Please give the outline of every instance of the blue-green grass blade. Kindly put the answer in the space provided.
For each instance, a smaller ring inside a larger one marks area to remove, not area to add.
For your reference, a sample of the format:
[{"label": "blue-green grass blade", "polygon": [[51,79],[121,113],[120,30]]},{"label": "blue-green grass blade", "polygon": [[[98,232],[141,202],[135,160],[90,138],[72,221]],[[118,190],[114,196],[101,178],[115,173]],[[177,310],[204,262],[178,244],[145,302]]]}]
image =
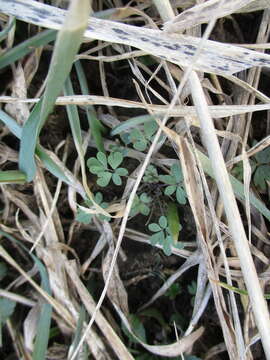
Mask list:
[{"label": "blue-green grass blade", "polygon": [[[106,131],[105,127],[102,124],[97,117],[95,110],[93,106],[86,106],[85,109],[86,110],[86,114],[91,131],[91,135],[93,135],[94,140],[97,147],[98,151],[105,153],[102,134]],[[75,66],[82,93],[84,95],[89,95],[89,90],[86,79],[85,74],[80,61],[76,61]]]},{"label": "blue-green grass blade", "polygon": [[[72,185],[71,183],[62,170],[46,153],[44,149],[39,145],[37,145],[36,149],[36,153],[37,155],[40,159],[45,167],[55,176],[59,179],[63,181],[68,185]],[[6,125],[13,135],[14,135],[19,139],[21,139],[22,132],[22,128],[16,123],[16,121],[7,114],[4,111],[0,110],[0,121],[1,121]],[[24,176],[25,178],[25,173]]]},{"label": "blue-green grass blade", "polygon": [[[62,28],[58,33],[50,66],[47,79],[47,82],[44,94],[41,100],[41,107],[38,116],[31,114],[29,118],[26,122],[23,128],[19,158],[19,168],[26,173],[28,182],[34,179],[36,169],[34,156],[39,134],[48,116],[52,110],[57,97],[61,91],[65,81],[70,72],[75,56],[78,51],[83,38],[83,34],[87,26],[90,9],[90,5],[88,0],[72,0],[67,16]],[[28,142],[31,141],[30,147]]]},{"label": "blue-green grass blade", "polygon": [[15,46],[1,55],[0,60],[0,69],[12,64],[16,61],[22,58],[26,55],[34,51],[34,49],[47,44],[55,40],[57,32],[56,30],[45,30],[36,35],[29,39]]},{"label": "blue-green grass blade", "polygon": [[[70,105],[70,104],[66,106],[66,108],[70,125],[74,142],[77,150],[78,154],[83,154],[82,146],[83,144],[81,130],[80,121],[77,106],[75,105]],[[65,96],[70,95],[74,95],[74,93],[71,81],[69,77],[68,77],[65,83],[64,88],[64,94]]]}]

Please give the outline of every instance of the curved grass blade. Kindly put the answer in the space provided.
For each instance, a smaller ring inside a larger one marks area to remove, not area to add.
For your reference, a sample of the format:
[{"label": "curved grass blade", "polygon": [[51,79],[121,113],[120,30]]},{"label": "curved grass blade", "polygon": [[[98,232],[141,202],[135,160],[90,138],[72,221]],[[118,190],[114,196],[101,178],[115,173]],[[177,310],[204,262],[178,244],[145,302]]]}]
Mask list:
[{"label": "curved grass blade", "polygon": [[[67,16],[62,28],[58,33],[47,79],[47,84],[44,95],[40,101],[35,107],[29,118],[26,122],[23,128],[19,158],[19,168],[26,173],[28,182],[34,179],[36,170],[36,166],[34,158],[35,150],[39,134],[49,114],[52,110],[57,97],[61,91],[65,81],[70,71],[76,54],[82,41],[84,32],[87,26],[90,9],[90,5],[88,0],[72,0]],[[37,106],[40,110],[37,115]]]},{"label": "curved grass blade", "polygon": [[[46,153],[43,148],[39,145],[37,145],[36,149],[36,153],[37,155],[43,163],[46,168],[55,176],[69,185],[73,185],[67,177],[62,170]],[[1,121],[8,127],[12,134],[16,136],[17,138],[21,139],[22,132],[22,128],[16,123],[16,121],[7,114],[4,111],[0,110],[0,121]],[[24,176],[25,178],[25,173]]]},{"label": "curved grass blade", "polygon": [[120,134],[120,133],[128,130],[128,129],[136,127],[138,125],[144,124],[146,122],[154,121],[155,119],[156,118],[150,115],[142,115],[140,116],[134,117],[128,120],[127,120],[116,126],[111,130],[110,135],[113,136]]},{"label": "curved grass blade", "polygon": [[[103,142],[102,134],[106,129],[98,119],[94,108],[93,106],[86,106],[85,108],[88,121],[90,129],[97,147],[98,151],[105,153]],[[86,79],[85,74],[81,65],[81,64],[80,60],[76,61],[75,66],[80,85],[81,89],[83,95],[89,95],[89,91]]]},{"label": "curved grass blade", "polygon": [[31,52],[33,52],[34,49],[47,44],[50,42],[55,40],[57,32],[58,31],[54,30],[49,29],[51,30],[46,30],[39,33],[38,34],[14,47],[3,54],[1,55],[0,60],[0,69],[1,69],[13,63],[26,55]]}]

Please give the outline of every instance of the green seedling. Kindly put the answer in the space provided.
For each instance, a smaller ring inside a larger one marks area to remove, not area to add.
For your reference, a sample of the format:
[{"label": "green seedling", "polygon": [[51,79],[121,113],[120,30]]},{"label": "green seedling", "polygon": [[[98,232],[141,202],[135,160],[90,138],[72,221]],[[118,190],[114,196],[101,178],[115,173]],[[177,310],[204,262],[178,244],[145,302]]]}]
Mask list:
[{"label": "green seedling", "polygon": [[121,177],[128,175],[128,170],[122,167],[119,167],[123,160],[123,154],[120,152],[114,152],[110,153],[108,157],[102,152],[98,152],[96,158],[92,157],[93,158],[88,159],[87,163],[88,169],[89,167],[90,172],[98,176],[97,184],[102,187],[106,187],[109,183],[111,179],[114,184],[119,186],[122,185],[122,181]]},{"label": "green seedling", "polygon": [[145,193],[142,193],[140,196],[136,195],[135,196],[130,214],[132,216],[136,216],[134,215],[141,214],[147,216],[148,216],[150,212],[150,208],[149,206],[152,200],[152,198]]},{"label": "green seedling", "polygon": [[267,184],[270,180],[270,147],[267,148],[259,152],[254,156],[256,161],[256,166],[254,172],[253,178],[255,186],[259,188],[264,193],[267,189]]},{"label": "green seedling", "polygon": [[172,253],[171,247],[173,244],[173,239],[170,232],[167,219],[165,216],[160,216],[158,223],[150,223],[148,227],[151,232],[155,233],[150,237],[150,241],[152,245],[154,245],[158,244],[162,245],[164,253],[168,256]]},{"label": "green seedling", "polygon": [[180,164],[176,163],[171,166],[170,173],[169,175],[159,175],[159,180],[168,185],[165,189],[163,193],[167,196],[171,196],[175,193],[178,203],[184,205],[186,204],[186,193],[183,187],[183,177],[181,169]]},{"label": "green seedling", "polygon": [[150,122],[145,122],[143,125],[143,130],[141,130],[137,128],[132,129],[129,133],[125,133],[121,135],[122,140],[123,140],[126,145],[132,144],[134,148],[135,149],[139,151],[145,151],[151,141],[152,141],[153,137],[157,130],[158,126],[156,122],[154,121],[148,121]]},{"label": "green seedling", "polygon": [[172,284],[165,294],[169,299],[174,300],[175,300],[176,296],[180,294],[182,292],[182,288],[180,284],[179,283],[176,283]]},{"label": "green seedling", "polygon": [[[76,217],[76,220],[84,224],[90,224],[92,221],[94,214],[90,214],[84,211],[82,207],[81,206],[78,210]],[[108,207],[108,203],[103,201],[103,196],[101,192],[97,192],[94,196],[94,200],[96,204],[98,204],[101,208],[105,209]],[[94,205],[92,201],[89,199],[84,202],[84,206],[88,208],[90,208]],[[107,217],[101,214],[98,214],[97,217],[101,220],[109,220]]]},{"label": "green seedling", "polygon": [[155,166],[153,165],[149,165],[146,169],[143,177],[143,181],[147,183],[157,183],[159,182],[159,178],[157,170]]}]

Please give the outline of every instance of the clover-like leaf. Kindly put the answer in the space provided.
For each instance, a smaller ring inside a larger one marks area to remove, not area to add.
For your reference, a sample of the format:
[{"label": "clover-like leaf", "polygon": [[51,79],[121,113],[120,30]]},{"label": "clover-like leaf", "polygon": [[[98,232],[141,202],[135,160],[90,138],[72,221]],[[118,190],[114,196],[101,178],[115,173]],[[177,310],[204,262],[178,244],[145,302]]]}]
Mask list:
[{"label": "clover-like leaf", "polygon": [[149,230],[153,232],[157,232],[162,230],[160,226],[159,225],[155,223],[152,223],[148,225]]},{"label": "clover-like leaf", "polygon": [[112,175],[112,173],[106,171],[104,172],[100,172],[98,175],[98,177],[97,184],[102,187],[106,187],[109,183],[111,179]]},{"label": "clover-like leaf", "polygon": [[145,174],[143,178],[143,181],[149,183],[155,183],[159,182],[159,178],[157,170],[155,166],[151,165],[149,165],[146,169]]},{"label": "clover-like leaf", "polygon": [[171,236],[169,235],[168,237],[167,235],[163,243],[163,250],[166,256],[170,256],[172,254],[172,250],[171,248],[173,241]]},{"label": "clover-like leaf", "polygon": [[168,225],[167,218],[164,216],[160,216],[159,221],[158,221],[160,226],[162,229],[166,229],[166,228]]},{"label": "clover-like leaf", "polygon": [[176,190],[176,198],[178,202],[179,203],[183,205],[187,204],[186,203],[186,194],[185,190],[183,190],[179,185]]},{"label": "clover-like leaf", "polygon": [[177,186],[175,185],[169,185],[171,186],[167,186],[164,191],[164,194],[167,196],[169,196],[173,194],[176,190]]},{"label": "clover-like leaf", "polygon": [[115,170],[115,174],[119,175],[120,176],[127,176],[128,174],[128,170],[124,168],[118,168]]},{"label": "clover-like leaf", "polygon": [[175,177],[170,175],[159,175],[159,179],[166,184],[171,185],[176,185],[177,183]]},{"label": "clover-like leaf", "polygon": [[98,152],[96,158],[97,156],[98,161],[102,164],[104,168],[107,168],[107,159],[106,155],[102,152]]},{"label": "clover-like leaf", "polygon": [[171,172],[172,174],[175,178],[177,183],[178,183],[183,180],[183,177],[181,168],[179,163],[174,163],[171,168]]},{"label": "clover-like leaf", "polygon": [[152,235],[151,235],[150,239],[149,239],[152,245],[161,244],[162,244],[162,241],[163,243],[165,236],[164,238],[164,234],[163,231],[160,231],[156,233]]},{"label": "clover-like leaf", "polygon": [[121,177],[117,174],[116,173],[112,175],[112,181],[113,181],[115,185],[119,186],[122,185],[122,181]]},{"label": "clover-like leaf", "polygon": [[80,222],[86,225],[91,223],[93,216],[94,215],[85,212],[80,209],[78,209],[78,211],[76,215],[76,221]]},{"label": "clover-like leaf", "polygon": [[150,203],[152,200],[152,198],[145,193],[142,193],[140,196],[140,200],[145,203]]},{"label": "clover-like leaf", "polygon": [[98,164],[100,165],[94,165],[90,167],[90,172],[94,174],[99,174],[99,173],[104,171],[105,170],[103,166],[104,165]]},{"label": "clover-like leaf", "polygon": [[150,208],[146,205],[143,203],[142,202],[139,206],[139,212],[143,215],[148,216],[150,212]]},{"label": "clover-like leaf", "polygon": [[145,151],[147,147],[147,142],[145,140],[142,140],[134,142],[133,146],[134,148],[135,149],[139,151]]},{"label": "clover-like leaf", "polygon": [[120,152],[112,152],[108,157],[108,162],[112,169],[114,169],[114,170],[122,163],[123,159],[123,154]]}]

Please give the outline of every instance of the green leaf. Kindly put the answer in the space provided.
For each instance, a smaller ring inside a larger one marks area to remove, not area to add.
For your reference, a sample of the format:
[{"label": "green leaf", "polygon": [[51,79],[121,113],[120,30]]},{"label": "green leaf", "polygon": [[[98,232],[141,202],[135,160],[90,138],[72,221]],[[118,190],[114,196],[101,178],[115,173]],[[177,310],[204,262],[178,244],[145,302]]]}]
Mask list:
[{"label": "green leaf", "polygon": [[104,169],[104,168],[100,163],[99,166],[93,165],[92,167],[91,165],[90,172],[94,174],[99,174],[101,172],[105,172],[103,171],[107,169]]},{"label": "green leaf", "polygon": [[120,176],[127,176],[128,174],[128,170],[124,168],[118,168],[115,170],[115,174],[119,175]]},{"label": "green leaf", "polygon": [[168,223],[168,227],[171,235],[173,239],[174,244],[178,242],[179,233],[181,228],[180,222],[178,214],[178,209],[176,204],[172,202],[169,202],[168,205],[167,215]]},{"label": "green leaf", "polygon": [[179,204],[185,205],[186,203],[186,193],[179,185],[176,190],[176,198]]},{"label": "green leaf", "polygon": [[139,205],[140,214],[141,213],[143,215],[148,216],[150,212],[150,208],[146,205],[142,203]]},{"label": "green leaf", "polygon": [[156,121],[148,121],[150,122],[145,122],[144,125],[144,131],[147,138],[148,139],[150,140],[151,138],[157,130],[158,129],[158,125],[157,125]]},{"label": "green leaf", "polygon": [[[91,132],[91,136],[93,136],[96,145],[98,150],[105,153],[105,149],[104,149],[102,133],[104,133],[106,129],[104,127],[98,118],[95,111],[94,106],[85,106],[86,114]],[[75,66],[81,90],[83,95],[89,95],[90,93],[88,88],[86,76],[82,66],[80,60],[75,61]]]},{"label": "green leaf", "polygon": [[168,225],[167,218],[164,216],[160,216],[159,220],[159,224],[162,229],[165,229]]},{"label": "green leaf", "polygon": [[163,250],[166,256],[170,256],[172,253],[171,244],[172,246],[173,240],[171,236],[167,236],[165,239],[165,241],[163,243]]},{"label": "green leaf", "polygon": [[256,170],[253,177],[255,186],[258,186],[260,190],[265,191],[266,191],[267,188],[266,181],[270,181],[270,166],[268,165],[260,165]]},{"label": "green leaf", "polygon": [[35,49],[41,46],[45,45],[54,40],[55,40],[57,33],[57,31],[53,30],[49,29],[51,30],[47,30],[40,32],[36,35],[26,40],[18,45],[13,47],[7,51],[3,54],[1,54],[0,61],[0,69],[11,64],[24,57],[29,53],[34,52]]},{"label": "green leaf", "polygon": [[133,128],[141,124],[143,124],[146,122],[153,121],[154,119],[154,117],[149,115],[141,115],[143,116],[138,116],[122,122],[118,125],[114,127],[111,131],[111,136],[113,136],[121,133],[122,132],[127,131],[131,128]]},{"label": "green leaf", "polygon": [[148,229],[153,232],[157,232],[162,230],[160,226],[159,225],[155,223],[152,223],[148,225]]},{"label": "green leaf", "polygon": [[171,170],[171,171],[177,182],[178,183],[183,180],[182,169],[181,171],[180,163],[176,163],[172,165]]},{"label": "green leaf", "polygon": [[110,172],[102,172],[98,174],[98,178],[99,177],[97,181],[97,184],[102,187],[106,187],[109,183],[111,179],[112,175]]},{"label": "green leaf", "polygon": [[140,200],[145,203],[150,203],[152,200],[152,198],[145,193],[142,193],[140,196]]},{"label": "green leaf", "polygon": [[136,141],[133,145],[134,149],[138,150],[139,151],[145,151],[145,150],[147,147],[147,142],[143,140],[139,141]]},{"label": "green leaf", "polygon": [[122,185],[122,181],[121,177],[117,174],[116,173],[112,175],[112,181],[113,181],[115,185],[119,186]]},{"label": "green leaf", "polygon": [[132,142],[141,141],[145,141],[144,135],[143,134],[140,130],[135,128],[136,129],[133,129],[130,133],[130,137]]},{"label": "green leaf", "polygon": [[162,244],[165,238],[164,235],[163,231],[161,231],[156,233],[152,235],[151,235],[150,239],[149,239],[151,243],[153,246],[157,244]]},{"label": "green leaf", "polygon": [[267,147],[267,148],[257,153],[256,153],[255,157],[258,163],[263,164],[268,164],[270,160],[270,147]]},{"label": "green leaf", "polygon": [[123,156],[121,152],[112,152],[114,153],[110,153],[110,155],[108,157],[108,162],[111,167],[115,170],[122,162],[123,160]]},{"label": "green leaf", "polygon": [[76,221],[80,222],[86,225],[91,223],[93,215],[86,213],[80,209],[78,209],[78,211],[76,215]]},{"label": "green leaf", "polygon": [[97,167],[101,166],[101,164],[96,158],[92,157],[87,160],[87,165],[89,169],[94,166],[99,166]]},{"label": "green leaf", "polygon": [[160,181],[164,182],[166,184],[171,185],[175,185],[177,184],[176,180],[173,176],[169,175],[159,175],[159,177]]},{"label": "green leaf", "polygon": [[[77,2],[72,2],[69,9],[63,25],[60,31],[58,32],[53,54],[47,78],[46,87],[42,98],[34,109],[23,127],[19,157],[19,168],[26,173],[28,182],[34,179],[36,170],[35,159],[34,161],[35,148],[38,141],[39,134],[48,116],[52,110],[56,99],[63,87],[66,79],[70,71],[76,54],[82,41],[84,32],[88,22],[88,17],[90,10],[90,5],[88,0]],[[36,110],[40,107],[40,111]]]},{"label": "green leaf", "polygon": [[96,157],[98,161],[102,164],[104,168],[107,168],[107,159],[106,155],[102,152],[98,152]]},{"label": "green leaf", "polygon": [[177,187],[176,185],[169,185],[171,186],[167,186],[164,191],[164,193],[166,196],[170,196],[171,195],[176,191]]}]

